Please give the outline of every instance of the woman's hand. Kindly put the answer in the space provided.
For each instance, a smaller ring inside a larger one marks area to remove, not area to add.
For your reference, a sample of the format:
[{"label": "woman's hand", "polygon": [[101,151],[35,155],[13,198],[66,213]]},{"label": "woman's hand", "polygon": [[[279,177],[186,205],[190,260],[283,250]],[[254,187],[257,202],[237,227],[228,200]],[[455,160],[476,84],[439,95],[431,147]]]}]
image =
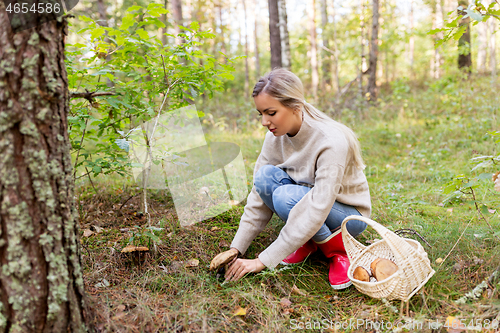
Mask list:
[{"label": "woman's hand", "polygon": [[250,272],[257,273],[261,271],[266,267],[258,258],[253,260],[245,259],[237,259],[230,263],[230,267],[225,274],[225,281],[237,281],[246,274]]}]

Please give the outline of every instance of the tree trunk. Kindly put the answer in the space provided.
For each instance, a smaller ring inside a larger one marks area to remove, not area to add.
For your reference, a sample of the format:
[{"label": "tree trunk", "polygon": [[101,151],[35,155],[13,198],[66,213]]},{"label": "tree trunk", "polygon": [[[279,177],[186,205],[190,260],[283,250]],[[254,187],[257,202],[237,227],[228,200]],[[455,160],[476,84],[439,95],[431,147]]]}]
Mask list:
[{"label": "tree trunk", "polygon": [[326,49],[322,51],[323,56],[321,57],[322,61],[322,74],[323,78],[321,82],[323,88],[330,86],[331,82],[331,61],[330,63],[331,56],[330,52],[326,50],[330,48],[329,45],[328,36],[326,32],[328,23],[328,17],[327,0],[320,0],[321,12],[322,41],[323,45]]},{"label": "tree trunk", "polygon": [[409,60],[411,77],[414,79],[414,45],[415,41],[414,30],[414,1],[412,0],[410,2],[410,6],[409,21],[410,25],[409,48]]},{"label": "tree trunk", "polygon": [[[470,74],[471,72],[472,61],[471,54],[471,47],[470,22],[470,18],[468,17],[460,21],[460,26],[466,25],[466,29],[463,35],[460,37],[458,45],[459,50],[458,61],[458,68],[463,70]],[[458,6],[462,6],[463,8],[467,8],[468,4],[468,0],[458,0]],[[466,15],[467,14],[463,11],[458,10],[458,14]]]},{"label": "tree trunk", "polygon": [[478,32],[478,40],[477,63],[477,71],[480,73],[485,73],[486,71],[487,52],[488,48],[488,26],[489,22],[488,21],[484,22],[480,22],[477,26]]},{"label": "tree trunk", "polygon": [[259,54],[258,37],[258,22],[257,15],[259,7],[258,6],[258,0],[254,1],[254,45],[255,59],[255,66],[256,78],[260,77],[260,58]]},{"label": "tree trunk", "polygon": [[[221,43],[221,51],[224,55],[228,54],[227,53],[225,41],[225,29],[223,19],[222,8],[222,4],[219,3],[218,10],[219,11],[220,27],[221,33],[220,31]],[[225,56],[224,57],[223,63],[226,64],[227,64],[227,57]]]},{"label": "tree trunk", "polygon": [[[332,12],[333,20],[332,24],[333,32],[334,54],[335,53],[334,57],[334,61],[333,66],[334,64],[335,81],[334,79],[335,85],[335,90],[337,93],[337,97],[340,98],[340,88],[339,67],[339,52],[337,40],[337,32],[335,4],[333,0],[332,7]],[[337,104],[339,102],[338,98],[337,100]]]},{"label": "tree trunk", "polygon": [[[171,0],[172,6],[173,17],[175,22],[175,35],[177,35],[183,31],[182,27],[184,26],[182,8],[182,0]],[[185,43],[185,39],[183,38],[176,37],[175,42],[176,40],[176,45],[180,45],[181,43]]]},{"label": "tree trunk", "polygon": [[269,12],[269,25],[270,37],[271,59],[271,69],[278,68],[282,67],[282,61],[281,38],[279,26],[279,17],[278,0],[268,0]]},{"label": "tree trunk", "polygon": [[102,26],[108,26],[107,14],[106,5],[104,2],[104,0],[97,0],[97,6],[99,17],[99,21],[98,23]]},{"label": "tree trunk", "polygon": [[489,62],[491,74],[493,79],[495,79],[496,75],[496,69],[497,65],[496,58],[496,42],[497,34],[495,33],[497,27],[498,21],[492,18],[490,18],[488,23],[489,23],[490,38],[489,41],[489,51],[490,55]]},{"label": "tree trunk", "polygon": [[361,0],[361,4],[360,25],[360,35],[361,39],[360,48],[361,46],[360,55],[360,60],[361,62],[360,67],[358,73],[358,89],[361,100],[364,100],[365,97],[363,93],[363,73],[366,69],[366,62],[364,50],[365,38],[365,21],[364,23],[365,18],[364,14],[365,8],[365,0]]},{"label": "tree trunk", "polygon": [[0,332],[86,332],[87,313],[80,257],[77,216],[75,204],[67,120],[69,110],[68,91],[68,81],[64,59],[64,33],[67,29],[65,21],[61,18],[15,34],[11,30],[3,2],[0,2],[0,99],[0,230],[0,261],[2,265],[0,272]]},{"label": "tree trunk", "polygon": [[278,0],[279,19],[280,35],[281,39],[282,57],[282,64],[283,68],[290,70],[291,68],[291,56],[289,39],[289,35],[287,25],[286,0]]},{"label": "tree trunk", "polygon": [[315,13],[315,0],[308,0],[308,9],[307,7],[308,15],[309,30],[310,48],[310,53],[311,75],[311,92],[313,96],[314,101],[318,100],[317,99],[317,93],[319,81],[318,71],[317,50],[316,36]]},{"label": "tree trunk", "polygon": [[378,40],[379,18],[379,0],[372,0],[372,9],[373,13],[372,20],[372,26],[371,43],[369,59],[369,76],[367,90],[371,101],[376,100],[377,92],[377,85],[376,78],[377,72],[378,50]]},{"label": "tree trunk", "polygon": [[244,94],[246,101],[249,97],[249,77],[248,56],[248,33],[247,16],[246,5],[245,0],[242,0],[243,9],[244,13],[245,36],[245,66],[245,79],[244,90],[245,90]]},{"label": "tree trunk", "polygon": [[[436,46],[434,50],[434,55],[431,64],[431,77],[436,78],[434,79],[439,79],[441,75],[441,68],[443,60],[440,47],[436,48]],[[433,25],[433,29],[443,28],[443,9],[442,0],[437,0],[436,2],[434,16]],[[436,41],[443,38],[443,32],[438,32],[435,36],[434,40]]]},{"label": "tree trunk", "polygon": [[[161,35],[162,44],[165,45],[168,43],[166,33],[167,33],[168,19],[167,14],[162,14],[162,21],[165,25],[165,27],[160,29],[162,36]],[[168,5],[168,0],[164,0],[164,8],[167,9]]]}]

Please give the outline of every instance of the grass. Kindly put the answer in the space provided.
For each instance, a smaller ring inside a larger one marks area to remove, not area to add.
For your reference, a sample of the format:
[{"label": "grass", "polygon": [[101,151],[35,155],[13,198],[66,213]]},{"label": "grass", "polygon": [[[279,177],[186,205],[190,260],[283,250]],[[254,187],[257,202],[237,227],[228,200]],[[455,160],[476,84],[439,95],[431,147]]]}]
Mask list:
[{"label": "grass", "polygon": [[[245,202],[216,217],[186,228],[177,226],[175,210],[168,190],[151,190],[149,194],[151,216],[156,226],[164,229],[152,232],[161,239],[154,252],[151,240],[145,236],[135,241],[152,248],[148,255],[138,258],[125,257],[120,251],[128,243],[133,231],[145,233],[146,219],[136,214],[140,207],[138,196],[132,198],[119,210],[120,205],[139,190],[130,179],[109,178],[96,181],[97,194],[87,183],[80,183],[77,190],[82,230],[96,226],[104,227],[104,231],[82,238],[82,254],[86,289],[95,312],[94,323],[100,332],[286,332],[303,327],[308,331],[335,331],[335,324],[349,323],[350,319],[398,324],[423,320],[423,328],[401,330],[431,332],[430,322],[445,323],[447,316],[459,317],[467,325],[472,318],[483,324],[496,317],[500,310],[498,279],[477,300],[458,306],[455,301],[491,275],[500,264],[499,219],[500,193],[494,191],[491,180],[481,180],[475,191],[477,200],[496,212],[485,216],[491,228],[480,216],[467,196],[443,204],[445,197],[443,187],[459,173],[471,178],[481,174],[499,171],[492,167],[471,173],[473,156],[499,154],[500,145],[484,133],[499,128],[499,96],[486,79],[476,79],[471,83],[455,82],[446,78],[425,88],[399,89],[383,95],[377,105],[368,107],[362,112],[343,110],[341,120],[355,130],[361,142],[372,199],[373,212],[371,218],[392,230],[411,227],[424,237],[432,247],[423,244],[436,272],[421,292],[411,299],[404,314],[399,313],[400,302],[392,301],[388,303],[363,295],[353,287],[343,291],[334,291],[327,283],[327,261],[321,254],[315,254],[303,264],[295,267],[284,267],[248,276],[236,283],[224,283],[221,278],[208,271],[209,262],[218,253],[227,249],[237,229]],[[236,143],[241,147],[248,176],[252,175],[255,161],[260,151],[265,131],[252,129],[235,134],[230,131],[207,131],[207,141],[227,141]],[[274,216],[267,227],[254,241],[246,254],[246,258],[254,258],[277,237],[284,223]],[[363,243],[381,237],[369,228],[359,239]],[[337,331],[365,332],[365,327],[338,327]],[[193,259],[200,260],[196,266],[188,263]],[[245,314],[234,315],[242,307]],[[398,82],[399,87],[412,83]]]}]

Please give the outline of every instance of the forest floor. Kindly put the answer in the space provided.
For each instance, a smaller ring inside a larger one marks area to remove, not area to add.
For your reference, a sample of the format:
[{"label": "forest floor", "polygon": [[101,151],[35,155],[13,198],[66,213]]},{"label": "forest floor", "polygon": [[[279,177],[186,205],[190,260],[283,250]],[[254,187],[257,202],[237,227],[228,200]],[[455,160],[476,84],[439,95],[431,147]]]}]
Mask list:
[{"label": "forest floor", "polygon": [[[237,229],[245,202],[215,217],[185,228],[179,226],[169,190],[148,190],[148,200],[153,228],[148,229],[147,219],[140,211],[140,189],[131,179],[103,178],[77,184],[77,202],[80,215],[82,252],[85,286],[95,316],[93,320],[98,332],[287,332],[295,330],[337,332],[495,332],[495,320],[500,320],[500,278],[491,278],[477,297],[462,304],[455,302],[491,276],[500,266],[500,193],[494,191],[490,175],[500,170],[500,165],[490,165],[471,171],[477,164],[472,158],[484,155],[499,155],[499,139],[485,133],[499,129],[500,97],[485,79],[466,84],[444,79],[423,89],[413,88],[402,82],[393,85],[392,93],[362,113],[346,112],[339,118],[358,133],[363,150],[373,207],[371,218],[392,230],[411,228],[424,237],[427,243],[409,235],[422,244],[436,273],[407,304],[371,298],[359,292],[354,286],[342,291],[333,291],[327,280],[327,260],[320,254],[314,254],[304,263],[295,267],[283,266],[246,277],[237,282],[227,282],[207,269],[211,260],[217,253],[227,250]],[[264,128],[236,133],[213,131],[207,134],[207,140],[233,142],[241,147],[250,184],[254,163],[260,151],[265,132]],[[283,222],[274,216],[264,231],[254,241],[244,257],[254,258],[277,237]],[[469,180],[479,178],[473,189],[479,212],[469,194],[448,201],[443,189],[457,175]],[[366,246],[381,237],[369,227],[358,239]],[[120,252],[130,243],[148,247],[151,251],[129,255]]]}]

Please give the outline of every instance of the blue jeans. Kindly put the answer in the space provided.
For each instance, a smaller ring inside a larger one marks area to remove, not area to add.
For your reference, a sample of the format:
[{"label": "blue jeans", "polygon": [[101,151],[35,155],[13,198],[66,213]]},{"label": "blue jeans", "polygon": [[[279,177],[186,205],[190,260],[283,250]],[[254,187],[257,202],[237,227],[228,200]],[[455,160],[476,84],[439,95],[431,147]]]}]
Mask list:
[{"label": "blue jeans", "polygon": [[[306,186],[298,185],[284,170],[272,165],[263,165],[257,172],[255,176],[254,183],[257,192],[268,207],[286,223],[290,210],[312,189]],[[336,201],[335,202],[325,222],[318,231],[312,238],[316,243],[324,240],[340,227],[342,222],[347,216],[354,215],[361,215],[356,208]],[[350,220],[347,224],[347,229],[350,234],[355,237],[365,230],[367,226],[364,222],[357,220]]]}]

